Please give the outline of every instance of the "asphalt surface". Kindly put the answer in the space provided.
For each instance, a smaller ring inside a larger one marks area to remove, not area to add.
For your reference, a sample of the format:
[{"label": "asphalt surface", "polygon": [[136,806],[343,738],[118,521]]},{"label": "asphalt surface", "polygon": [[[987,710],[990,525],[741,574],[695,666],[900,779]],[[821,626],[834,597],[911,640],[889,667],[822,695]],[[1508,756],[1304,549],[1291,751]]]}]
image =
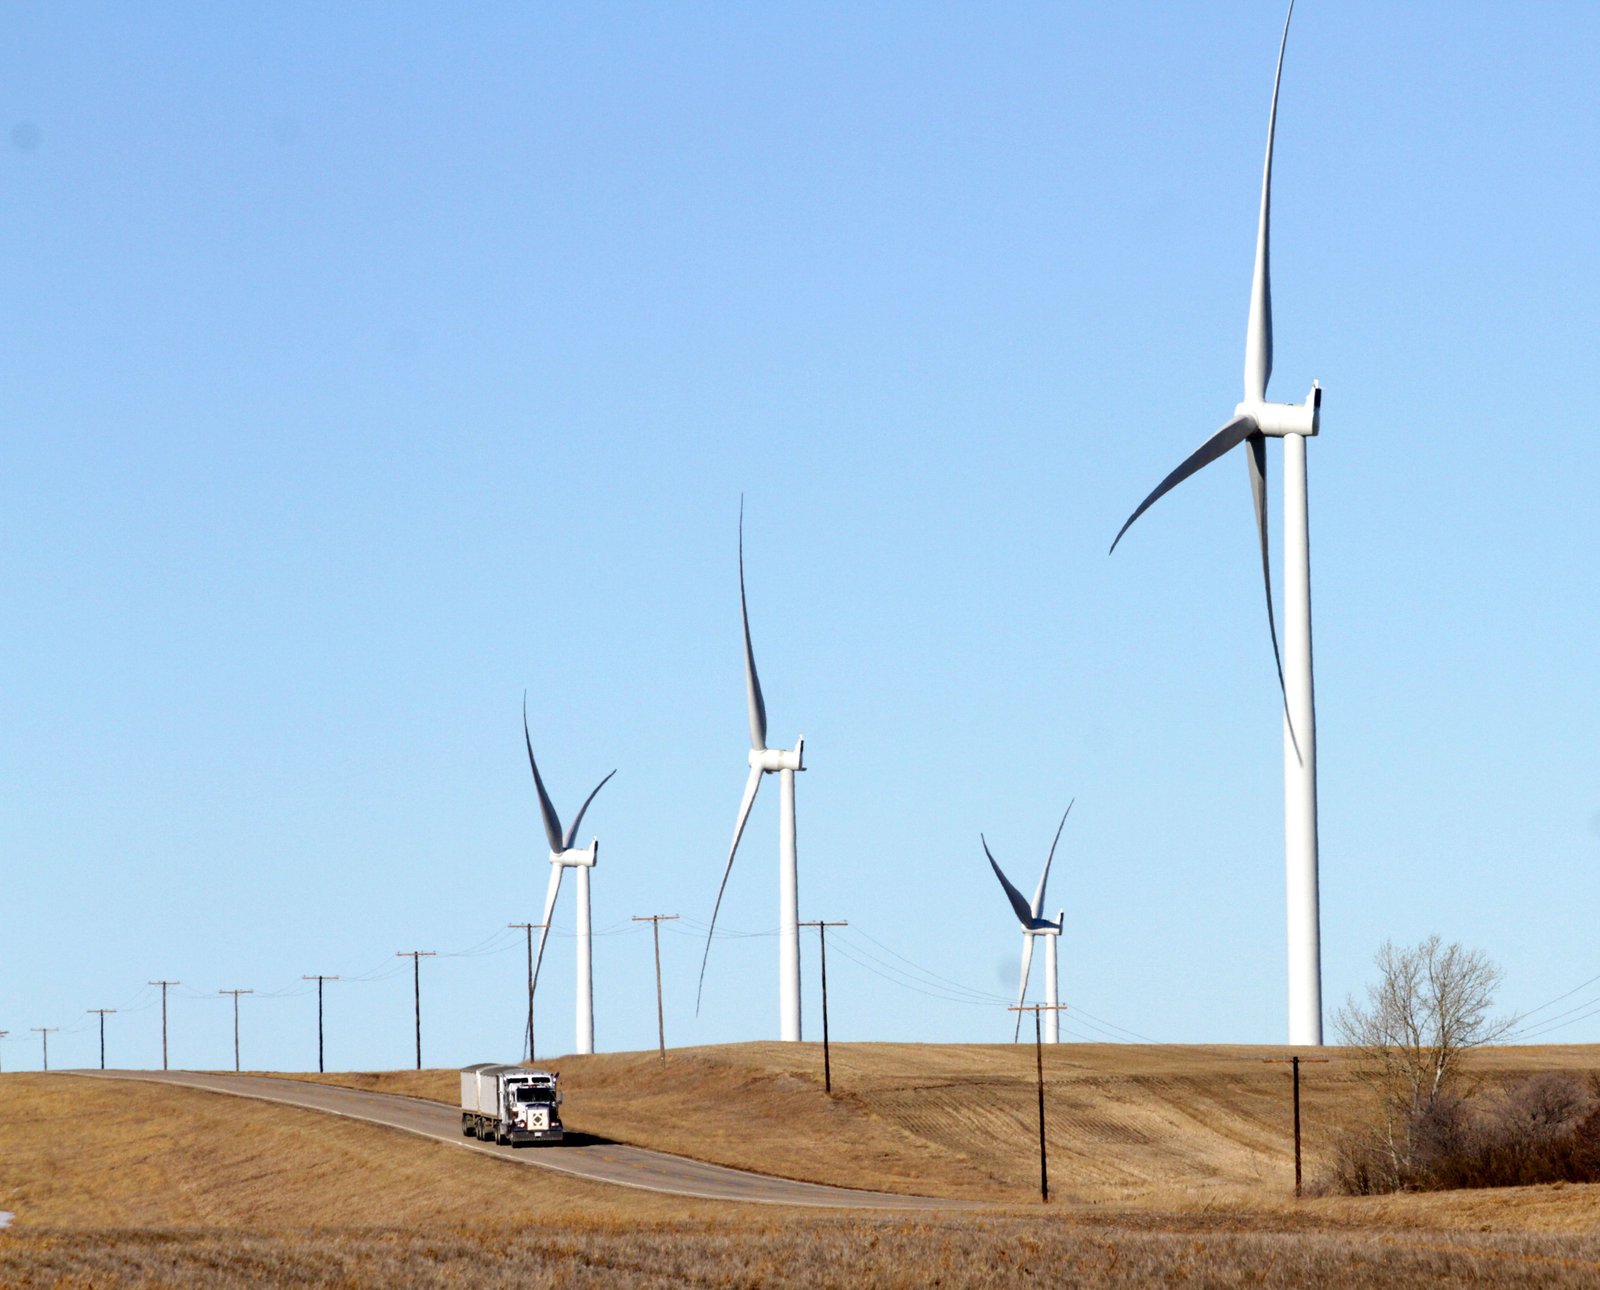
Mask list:
[{"label": "asphalt surface", "polygon": [[796,1181],[710,1164],[644,1148],[578,1137],[559,1145],[547,1144],[517,1148],[482,1142],[462,1135],[460,1110],[439,1102],[309,1082],[251,1075],[181,1071],[84,1071],[70,1073],[97,1078],[165,1083],[225,1095],[240,1096],[341,1116],[423,1136],[468,1150],[593,1181],[694,1198],[798,1206],[883,1210],[972,1209],[972,1202],[876,1192]]}]

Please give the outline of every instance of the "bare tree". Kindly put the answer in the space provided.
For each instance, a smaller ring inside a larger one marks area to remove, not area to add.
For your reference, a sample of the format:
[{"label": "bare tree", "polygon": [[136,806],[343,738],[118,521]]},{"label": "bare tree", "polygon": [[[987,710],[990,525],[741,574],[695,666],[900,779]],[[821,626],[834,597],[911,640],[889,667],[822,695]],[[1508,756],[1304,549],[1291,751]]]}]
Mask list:
[{"label": "bare tree", "polygon": [[1380,978],[1369,987],[1364,1005],[1349,997],[1334,1019],[1345,1043],[1357,1049],[1361,1060],[1358,1068],[1379,1096],[1382,1108],[1382,1139],[1390,1185],[1404,1185],[1418,1140],[1437,1131],[1459,1106],[1455,1090],[1465,1052],[1503,1038],[1516,1026],[1516,1017],[1491,1017],[1495,994],[1503,977],[1498,967],[1481,952],[1452,943],[1447,946],[1434,934],[1414,948],[1403,948],[1386,941],[1375,956]]},{"label": "bare tree", "polygon": [[1451,1083],[1464,1051],[1502,1039],[1515,1026],[1516,1018],[1491,1018],[1490,1013],[1503,973],[1480,951],[1467,949],[1456,942],[1444,947],[1436,934],[1414,948],[1400,948],[1386,941],[1375,956],[1380,979],[1369,987],[1365,1006],[1349,997],[1334,1019],[1345,1043],[1361,1050],[1412,1106],[1433,1101]]}]

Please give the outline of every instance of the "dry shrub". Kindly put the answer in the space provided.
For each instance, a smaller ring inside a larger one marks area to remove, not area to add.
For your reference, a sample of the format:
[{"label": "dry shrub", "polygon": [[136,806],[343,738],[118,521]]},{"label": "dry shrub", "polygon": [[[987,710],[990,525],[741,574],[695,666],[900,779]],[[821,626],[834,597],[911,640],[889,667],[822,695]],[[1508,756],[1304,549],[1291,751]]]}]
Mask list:
[{"label": "dry shrub", "polygon": [[1390,1107],[1381,1125],[1351,1132],[1336,1144],[1330,1189],[1352,1194],[1515,1186],[1547,1183],[1600,1181],[1600,1087],[1563,1074],[1544,1073],[1502,1084],[1497,1089],[1470,1099],[1446,1091],[1402,1110]]}]

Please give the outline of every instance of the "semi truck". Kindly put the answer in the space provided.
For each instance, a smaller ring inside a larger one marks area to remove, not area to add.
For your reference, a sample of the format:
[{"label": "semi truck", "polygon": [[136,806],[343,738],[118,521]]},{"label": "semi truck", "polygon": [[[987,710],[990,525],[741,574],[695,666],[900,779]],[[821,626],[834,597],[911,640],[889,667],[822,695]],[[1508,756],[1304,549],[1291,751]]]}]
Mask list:
[{"label": "semi truck", "polygon": [[461,1069],[462,1135],[505,1145],[519,1146],[531,1142],[560,1142],[565,1135],[558,1111],[563,1097],[558,1085],[558,1073],[515,1065],[480,1063]]}]

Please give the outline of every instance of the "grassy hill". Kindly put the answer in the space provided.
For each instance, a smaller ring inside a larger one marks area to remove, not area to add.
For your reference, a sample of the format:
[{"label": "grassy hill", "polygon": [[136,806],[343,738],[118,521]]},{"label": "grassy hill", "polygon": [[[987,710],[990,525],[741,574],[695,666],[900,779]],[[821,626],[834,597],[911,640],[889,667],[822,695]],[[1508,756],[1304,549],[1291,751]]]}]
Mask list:
[{"label": "grassy hill", "polygon": [[[1038,1192],[1036,1075],[1033,1045],[838,1044],[832,1050],[834,1097],[823,1095],[820,1045],[756,1043],[670,1051],[664,1066],[653,1052],[558,1058],[540,1063],[560,1070],[568,1098],[564,1114],[572,1128],[710,1161],[813,1181],[971,1199],[1029,1202]],[[1053,1195],[1064,1203],[1167,1208],[1270,1205],[1293,1193],[1292,1100],[1289,1067],[1266,1062],[1285,1051],[1276,1047],[1070,1045],[1045,1050],[1046,1124]],[[1303,1149],[1308,1180],[1319,1175],[1335,1133],[1367,1108],[1351,1064],[1329,1048],[1330,1063],[1302,1068]],[[1589,1045],[1490,1049],[1472,1055],[1469,1071],[1480,1079],[1549,1069],[1600,1076],[1600,1049]],[[459,1092],[455,1071],[320,1076],[328,1081],[454,1102]]]},{"label": "grassy hill", "polygon": [[[169,1087],[34,1074],[0,1075],[0,1208],[18,1216],[0,1235],[0,1285],[324,1285],[755,1285],[1099,1284],[1584,1286],[1600,1283],[1600,1187],[1555,1187],[1419,1196],[1293,1200],[1287,1068],[1262,1064],[1273,1049],[1064,1046],[1046,1056],[1054,1204],[1039,1206],[1031,1048],[835,1045],[835,1098],[820,1091],[820,1055],[813,1046],[751,1044],[672,1052],[559,1059],[573,1128],[715,1160],[820,1181],[1000,1200],[1000,1208],[975,1215],[866,1217],[715,1204],[589,1184],[393,1131],[290,1108]],[[1360,1093],[1338,1062],[1307,1069],[1305,1114],[1312,1167],[1332,1125],[1358,1110]],[[1540,1047],[1479,1054],[1478,1071],[1600,1070],[1600,1050]],[[327,1076],[331,1081],[454,1100],[453,1070]]]}]

